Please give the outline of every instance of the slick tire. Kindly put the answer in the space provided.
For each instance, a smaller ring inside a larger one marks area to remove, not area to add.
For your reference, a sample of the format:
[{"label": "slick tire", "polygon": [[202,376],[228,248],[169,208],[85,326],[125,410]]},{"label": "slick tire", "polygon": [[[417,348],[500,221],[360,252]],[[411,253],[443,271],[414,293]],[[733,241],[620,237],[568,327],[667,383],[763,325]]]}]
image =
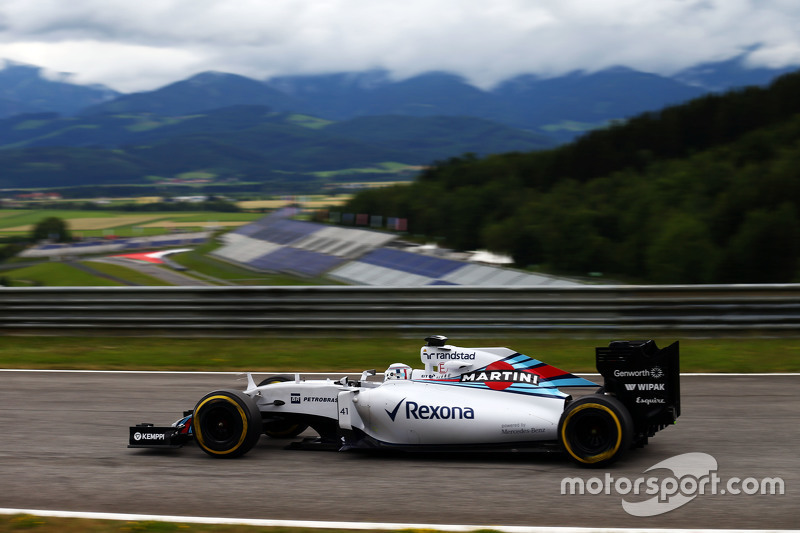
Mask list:
[{"label": "slick tire", "polygon": [[592,394],[579,399],[569,404],[561,416],[558,427],[559,442],[570,458],[581,466],[598,467],[609,464],[619,459],[630,449],[632,441],[633,423],[630,413],[620,401],[612,396]]},{"label": "slick tire", "polygon": [[205,395],[197,404],[193,412],[192,428],[195,439],[200,448],[209,455],[216,458],[229,458],[238,457],[248,452],[259,440],[262,430],[261,414],[254,400],[242,392],[234,390],[218,390]]},{"label": "slick tire", "polygon": [[[274,419],[263,422],[263,433],[271,438],[293,438],[299,435],[309,427],[305,424],[287,419]],[[291,381],[290,378],[282,376],[275,376],[264,379],[257,386],[262,386],[277,383]]]}]

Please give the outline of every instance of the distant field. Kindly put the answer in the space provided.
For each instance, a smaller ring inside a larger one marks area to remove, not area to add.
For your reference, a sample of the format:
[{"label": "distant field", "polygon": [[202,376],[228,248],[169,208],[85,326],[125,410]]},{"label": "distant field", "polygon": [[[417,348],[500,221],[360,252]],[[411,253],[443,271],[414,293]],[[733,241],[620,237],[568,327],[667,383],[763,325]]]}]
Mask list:
[{"label": "distant field", "polygon": [[[67,218],[69,226],[72,231],[95,230],[107,229],[132,225],[142,225],[143,222],[147,222],[157,219],[161,217],[149,215],[140,215],[136,216],[125,216],[107,217],[101,218],[97,217],[79,218]],[[35,223],[23,225],[3,228],[6,232],[30,232],[35,225]]]},{"label": "distant field", "polygon": [[241,201],[236,204],[243,209],[276,209],[295,204],[299,204],[306,208],[318,208],[336,205],[343,205],[352,198],[352,195],[337,195],[333,196],[314,195],[306,196],[290,197],[279,199],[263,200]]},{"label": "distant field", "polygon": [[89,211],[49,209],[45,210],[0,210],[0,236],[23,235],[29,233],[38,222],[50,217],[56,217],[65,220],[74,236],[91,237],[108,235],[112,234],[125,237],[166,233],[177,228],[193,230],[219,229],[221,227],[231,227],[248,223],[264,216],[262,213],[180,212],[161,212],[134,214],[124,211]]},{"label": "distant field", "polygon": [[[146,224],[142,224],[141,227],[148,228],[158,227],[159,228],[193,228],[198,227],[198,222],[186,221],[187,220],[177,221],[160,220]],[[237,227],[249,223],[249,221],[209,221],[202,223],[204,228],[209,229],[213,229]]]},{"label": "distant field", "polygon": [[320,171],[312,173],[318,177],[331,178],[342,175],[363,174],[384,174],[388,175],[395,174],[400,174],[422,170],[425,167],[417,165],[408,165],[403,163],[391,162],[378,163],[375,167],[359,168],[354,168],[326,171]]}]

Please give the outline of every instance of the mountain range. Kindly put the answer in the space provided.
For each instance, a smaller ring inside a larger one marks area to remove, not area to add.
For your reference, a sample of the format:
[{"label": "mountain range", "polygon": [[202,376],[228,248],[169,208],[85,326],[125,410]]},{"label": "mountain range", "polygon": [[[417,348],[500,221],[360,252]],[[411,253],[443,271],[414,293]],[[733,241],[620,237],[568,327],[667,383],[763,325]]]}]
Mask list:
[{"label": "mountain range", "polygon": [[[521,75],[504,81],[490,90],[484,90],[469,84],[463,77],[445,72],[428,72],[403,80],[393,80],[387,71],[380,70],[322,75],[276,77],[265,82],[227,73],[206,72],[152,91],[125,95],[81,110],[80,115],[131,113],[151,113],[163,115],[186,115],[228,105],[265,105],[277,111],[307,114],[336,121],[361,117],[394,115],[419,117],[442,116],[466,116],[484,119],[546,135],[556,143],[569,141],[584,132],[639,113],[682,102],[709,92],[704,87],[675,79],[636,71],[622,66],[592,73],[576,72],[553,78],[543,78],[533,75]],[[703,79],[698,72],[691,80]]]},{"label": "mountain range", "polygon": [[63,74],[51,79],[44,75],[43,69],[35,66],[6,61],[6,65],[0,72],[0,118],[25,113],[54,112],[66,115],[72,115],[87,107],[120,97],[120,93],[102,85],[80,85],[69,82],[69,75]]},{"label": "mountain range", "polygon": [[[593,72],[574,72],[549,79],[525,74],[504,81],[490,89],[477,88],[458,75],[433,71],[398,81],[385,70],[279,77],[263,81],[222,72],[205,72],[151,91],[123,95],[102,85],[84,86],[69,83],[69,76],[44,76],[39,67],[8,62],[0,74],[0,162],[5,170],[0,179],[1,187],[54,187],[92,183],[141,183],[198,171],[224,181],[315,181],[322,172],[339,171],[340,180],[371,177],[362,171],[390,163],[417,166],[469,152],[482,156],[493,153],[539,150],[568,142],[589,130],[713,92],[748,85],[763,85],[790,69],[748,68],[743,56],[723,62],[698,65],[669,77],[619,67]],[[347,176],[347,169],[359,169],[357,175]]]},{"label": "mountain range", "polygon": [[191,114],[234,105],[263,105],[277,111],[307,114],[335,121],[367,116],[395,115],[412,116],[470,116],[547,134],[559,141],[569,140],[584,131],[646,111],[652,111],[708,93],[753,85],[765,85],[793,68],[749,67],[744,54],[721,62],[699,64],[666,77],[622,67],[611,68],[595,72],[575,71],[561,76],[544,78],[531,74],[517,75],[485,90],[471,85],[461,76],[444,72],[428,72],[403,80],[394,80],[388,71],[378,69],[360,72],[275,77],[267,80],[258,80],[220,72],[205,72],[151,91],[123,94],[101,85],[82,86],[70,83],[67,75],[46,78],[39,67],[10,62],[0,72],[0,118],[22,113],[55,112],[66,116],[142,112],[168,116]]}]

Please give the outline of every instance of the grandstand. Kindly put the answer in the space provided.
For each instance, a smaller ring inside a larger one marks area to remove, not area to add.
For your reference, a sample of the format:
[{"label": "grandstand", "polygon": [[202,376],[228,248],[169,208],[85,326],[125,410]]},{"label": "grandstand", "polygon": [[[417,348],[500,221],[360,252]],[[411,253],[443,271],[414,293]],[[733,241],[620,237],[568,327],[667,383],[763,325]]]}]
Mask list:
[{"label": "grandstand", "polygon": [[[578,284],[571,281],[470,262],[448,256],[436,255],[436,251],[420,247],[413,248],[397,241],[397,236],[386,232],[332,226],[289,219],[294,212],[290,210],[280,210],[221,236],[222,245],[210,254],[215,257],[259,271],[276,272],[310,278],[323,276],[351,285],[394,286],[462,285],[471,286],[561,286]],[[26,250],[19,255],[29,258],[57,258],[122,253],[143,250],[202,244],[210,238],[211,232],[199,232],[107,240],[99,239],[67,244],[43,244]]]},{"label": "grandstand", "polygon": [[577,285],[570,281],[503,268],[483,265],[399,249],[391,246],[396,239],[395,235],[377,231],[337,227],[288,219],[289,211],[279,211],[222,236],[224,245],[211,253],[218,258],[258,270],[279,272],[308,277],[325,276],[348,284],[382,286],[467,285],[478,286],[526,286],[547,285],[554,286]]},{"label": "grandstand", "polygon": [[241,227],[223,236],[224,245],[212,253],[216,257],[259,270],[279,272],[308,277],[316,277],[348,261],[396,239],[394,235],[358,229],[338,228],[315,223],[290,220],[286,211],[279,211],[252,223]]},{"label": "grandstand", "polygon": [[537,286],[542,285],[557,286],[578,285],[574,282],[542,275],[530,274],[519,271],[424,255],[414,252],[383,248],[370,253],[329,273],[329,277],[346,283],[366,285],[397,286],[452,285],[485,286]]}]

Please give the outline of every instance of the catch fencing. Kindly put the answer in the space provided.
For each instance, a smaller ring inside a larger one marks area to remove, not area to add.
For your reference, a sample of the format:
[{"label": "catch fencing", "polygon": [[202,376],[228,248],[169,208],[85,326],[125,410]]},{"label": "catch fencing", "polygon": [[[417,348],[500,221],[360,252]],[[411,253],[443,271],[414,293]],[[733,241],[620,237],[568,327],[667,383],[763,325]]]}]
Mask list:
[{"label": "catch fencing", "polygon": [[661,331],[699,336],[728,335],[800,335],[800,284],[773,285],[597,286],[554,287],[480,287],[446,286],[401,288],[336,286],[292,287],[172,287],[0,288],[0,334],[50,334],[69,335],[108,334],[217,336],[278,335],[428,334],[437,333],[462,337],[500,333],[504,334],[655,333]]}]

